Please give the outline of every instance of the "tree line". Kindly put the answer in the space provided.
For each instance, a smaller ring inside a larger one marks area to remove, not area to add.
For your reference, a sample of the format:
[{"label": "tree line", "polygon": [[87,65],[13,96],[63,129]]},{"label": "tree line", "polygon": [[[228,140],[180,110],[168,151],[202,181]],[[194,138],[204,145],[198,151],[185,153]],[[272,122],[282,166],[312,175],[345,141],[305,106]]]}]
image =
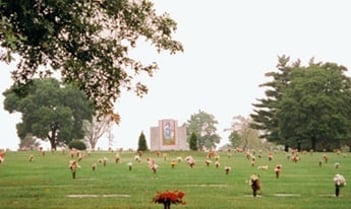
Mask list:
[{"label": "tree line", "polygon": [[[39,146],[41,140],[45,141],[49,141],[52,149],[59,147],[66,146],[76,141],[81,141],[88,145],[89,149],[95,149],[98,141],[103,135],[111,131],[112,127],[115,123],[113,117],[116,116],[112,114],[102,117],[98,115],[94,115],[95,107],[84,93],[73,85],[66,85],[54,78],[49,78],[45,79],[34,79],[32,84],[26,89],[27,92],[20,97],[17,92],[18,90],[16,83],[2,93],[5,97],[4,104],[4,109],[11,113],[21,113],[23,119],[16,126],[17,130],[17,134],[20,139],[20,149],[33,149]],[[221,140],[217,128],[218,122],[213,115],[199,109],[199,112],[191,115],[189,120],[183,124],[187,129],[190,142],[190,135],[196,136],[196,142],[190,149],[214,149]],[[138,149],[143,150],[147,150],[146,136],[142,132],[139,138]],[[246,129],[250,128],[245,118],[236,125],[236,129],[240,126]],[[239,133],[245,137],[246,142],[248,137],[245,130]],[[233,144],[239,145],[240,139],[233,139]]]}]

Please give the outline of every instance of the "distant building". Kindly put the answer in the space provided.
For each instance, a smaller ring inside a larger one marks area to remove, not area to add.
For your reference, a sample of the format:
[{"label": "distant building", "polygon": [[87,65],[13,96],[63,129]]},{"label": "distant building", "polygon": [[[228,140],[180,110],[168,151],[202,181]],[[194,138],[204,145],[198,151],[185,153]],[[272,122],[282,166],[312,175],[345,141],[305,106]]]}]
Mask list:
[{"label": "distant building", "polygon": [[172,119],[165,119],[163,120],[159,120],[159,125],[156,127],[151,127],[150,130],[150,150],[153,151],[178,150],[189,150],[189,144],[187,143],[186,132],[186,127],[178,127],[177,121]]}]

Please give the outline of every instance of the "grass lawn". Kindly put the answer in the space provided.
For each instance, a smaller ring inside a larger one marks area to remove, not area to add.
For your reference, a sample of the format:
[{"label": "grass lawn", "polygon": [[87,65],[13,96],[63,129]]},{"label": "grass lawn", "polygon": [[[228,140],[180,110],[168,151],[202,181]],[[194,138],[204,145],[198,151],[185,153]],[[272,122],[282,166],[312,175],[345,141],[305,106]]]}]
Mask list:
[{"label": "grass lawn", "polygon": [[[205,163],[207,153],[201,152],[165,152],[168,158],[158,157],[152,152],[143,153],[140,164],[134,160],[135,153],[120,153],[121,160],[117,165],[114,161],[115,152],[91,152],[79,163],[81,167],[77,171],[76,179],[72,178],[71,172],[68,167],[71,157],[68,152],[47,152],[44,157],[40,152],[33,151],[31,152],[6,152],[5,160],[0,166],[0,209],[20,209],[71,209],[75,208],[94,209],[138,209],[142,208],[151,209],[163,208],[163,205],[153,203],[152,198],[158,191],[173,190],[182,190],[185,194],[186,205],[172,205],[171,208],[196,209],[216,209],[237,208],[260,209],[264,208],[275,209],[297,209],[301,208],[316,209],[349,209],[351,205],[351,191],[349,185],[341,188],[340,197],[336,198],[334,194],[333,176],[337,173],[344,175],[347,180],[351,178],[351,154],[326,153],[329,158],[328,162],[319,166],[323,153],[313,153],[299,154],[301,160],[296,163],[289,160],[286,153],[274,153],[272,162],[268,160],[267,153],[262,153],[262,159],[256,153],[256,166],[251,166],[244,153],[233,153],[230,158],[225,151],[220,153],[220,166],[216,169],[213,158],[209,167]],[[254,198],[247,180],[253,174],[259,174],[262,182],[262,188],[258,197]],[[191,169],[184,160],[172,168],[171,161],[179,156],[183,158],[189,155],[193,156],[197,163]],[[148,166],[146,159],[152,157],[159,166],[157,172],[153,173]],[[280,178],[276,178],[273,170],[276,164],[282,164],[282,170]],[[106,167],[97,161],[105,157],[108,159]],[[256,168],[260,165],[268,165],[268,170],[260,170]],[[225,175],[224,166],[228,166],[232,168],[229,174]],[[93,172],[91,167],[92,163],[97,163],[97,168]],[[128,162],[132,162],[133,166],[131,172],[128,168]],[[334,166],[334,162],[339,162],[340,166],[337,170]],[[29,162],[30,153],[34,155],[34,160]]]}]

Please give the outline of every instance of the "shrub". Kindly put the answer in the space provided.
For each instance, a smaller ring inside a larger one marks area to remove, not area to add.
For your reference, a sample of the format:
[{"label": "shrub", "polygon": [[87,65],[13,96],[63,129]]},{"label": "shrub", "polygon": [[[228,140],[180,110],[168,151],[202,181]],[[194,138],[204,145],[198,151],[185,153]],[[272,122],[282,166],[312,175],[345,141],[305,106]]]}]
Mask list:
[{"label": "shrub", "polygon": [[80,150],[85,150],[87,149],[86,145],[83,141],[77,140],[72,140],[68,145],[68,146],[70,149],[74,148]]}]

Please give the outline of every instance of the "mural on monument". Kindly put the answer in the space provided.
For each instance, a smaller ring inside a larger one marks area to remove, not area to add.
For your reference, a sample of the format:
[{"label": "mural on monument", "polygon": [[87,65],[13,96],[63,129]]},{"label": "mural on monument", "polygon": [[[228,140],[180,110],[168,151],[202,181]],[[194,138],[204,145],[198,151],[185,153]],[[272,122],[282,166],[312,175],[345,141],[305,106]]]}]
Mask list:
[{"label": "mural on monument", "polygon": [[175,145],[175,121],[173,120],[163,120],[162,123],[162,139],[163,145]]}]

